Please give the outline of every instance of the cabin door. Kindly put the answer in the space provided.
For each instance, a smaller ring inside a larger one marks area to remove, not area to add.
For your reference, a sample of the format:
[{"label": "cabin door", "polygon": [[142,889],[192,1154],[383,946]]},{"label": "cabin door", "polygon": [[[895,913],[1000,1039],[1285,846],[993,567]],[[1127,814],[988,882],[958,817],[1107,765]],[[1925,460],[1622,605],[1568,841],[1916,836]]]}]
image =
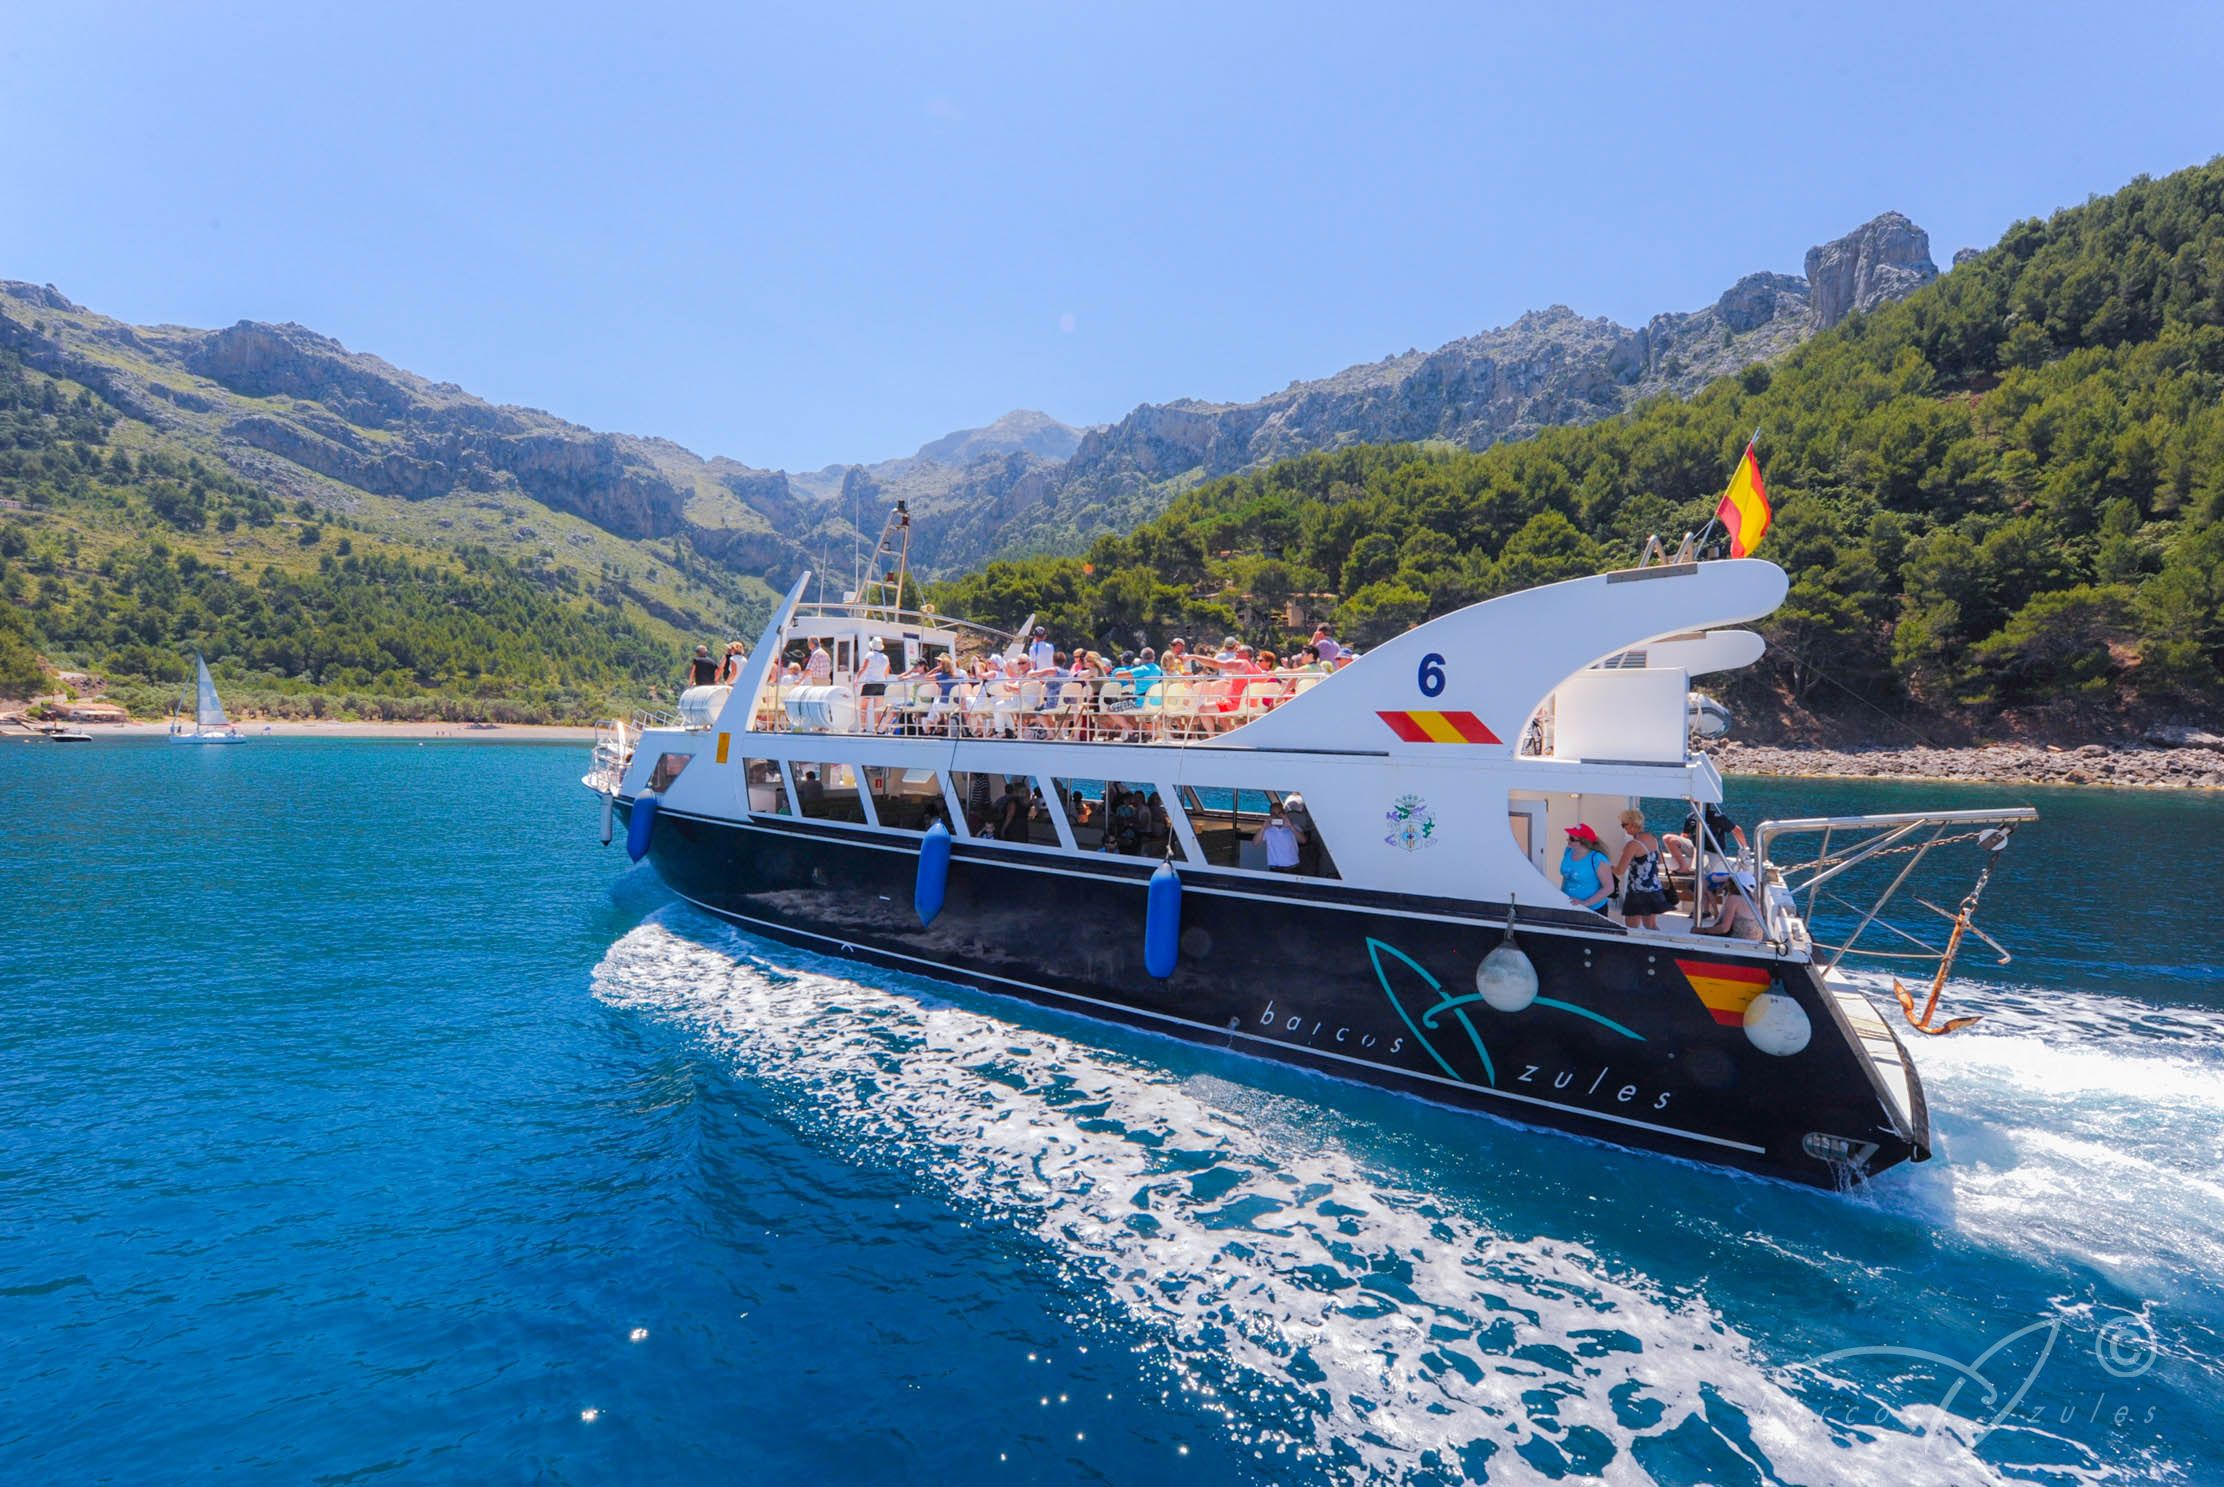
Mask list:
[{"label": "cabin door", "polygon": [[1547,822],[1547,806],[1545,801],[1517,801],[1508,802],[1509,823],[1515,843],[1541,875],[1546,875]]}]

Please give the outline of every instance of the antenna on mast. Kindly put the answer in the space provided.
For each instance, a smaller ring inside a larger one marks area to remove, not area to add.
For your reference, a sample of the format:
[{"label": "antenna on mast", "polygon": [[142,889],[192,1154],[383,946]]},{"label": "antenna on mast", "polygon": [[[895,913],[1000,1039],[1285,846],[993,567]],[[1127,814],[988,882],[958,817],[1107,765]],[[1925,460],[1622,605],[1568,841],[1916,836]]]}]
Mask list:
[{"label": "antenna on mast", "polygon": [[856,602],[869,613],[877,609],[888,619],[895,620],[903,608],[905,587],[908,580],[908,549],[911,532],[911,520],[906,500],[898,499],[884,524],[868,575],[861,579],[856,592]]}]

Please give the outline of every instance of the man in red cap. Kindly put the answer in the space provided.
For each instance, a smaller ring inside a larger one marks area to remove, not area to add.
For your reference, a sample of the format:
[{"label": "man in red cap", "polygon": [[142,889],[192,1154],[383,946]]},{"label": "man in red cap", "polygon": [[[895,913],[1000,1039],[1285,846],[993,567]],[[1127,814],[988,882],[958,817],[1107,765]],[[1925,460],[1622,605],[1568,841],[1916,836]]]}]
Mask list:
[{"label": "man in red cap", "polygon": [[1580,822],[1566,829],[1568,840],[1561,864],[1561,888],[1578,907],[1595,911],[1603,916],[1608,914],[1614,889],[1614,879],[1610,860],[1601,848],[1599,836],[1591,826]]}]

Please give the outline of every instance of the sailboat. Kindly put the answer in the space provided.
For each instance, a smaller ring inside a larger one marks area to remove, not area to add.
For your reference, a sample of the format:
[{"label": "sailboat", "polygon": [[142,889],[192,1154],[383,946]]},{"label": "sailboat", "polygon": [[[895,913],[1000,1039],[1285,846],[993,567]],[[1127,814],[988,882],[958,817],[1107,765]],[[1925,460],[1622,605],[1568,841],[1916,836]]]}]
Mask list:
[{"label": "sailboat", "polygon": [[242,742],[246,739],[227,718],[205,661],[196,650],[197,687],[191,729],[187,728],[181,718],[173,718],[169,739],[171,743],[194,744],[230,744]]}]

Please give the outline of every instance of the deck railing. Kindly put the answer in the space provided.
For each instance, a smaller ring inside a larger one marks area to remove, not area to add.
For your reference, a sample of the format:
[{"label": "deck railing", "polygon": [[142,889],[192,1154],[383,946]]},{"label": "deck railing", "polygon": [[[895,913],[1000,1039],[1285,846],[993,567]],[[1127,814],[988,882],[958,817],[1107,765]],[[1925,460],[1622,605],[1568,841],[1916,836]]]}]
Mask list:
[{"label": "deck railing", "polygon": [[1029,678],[901,678],[889,680],[882,696],[866,696],[856,682],[819,685],[786,680],[765,688],[752,724],[753,731],[874,736],[928,736],[1162,743],[1188,742],[1221,734],[1287,703],[1327,678],[1326,671],[1284,670],[1253,675],[1170,676],[1138,682],[1125,676]]}]

